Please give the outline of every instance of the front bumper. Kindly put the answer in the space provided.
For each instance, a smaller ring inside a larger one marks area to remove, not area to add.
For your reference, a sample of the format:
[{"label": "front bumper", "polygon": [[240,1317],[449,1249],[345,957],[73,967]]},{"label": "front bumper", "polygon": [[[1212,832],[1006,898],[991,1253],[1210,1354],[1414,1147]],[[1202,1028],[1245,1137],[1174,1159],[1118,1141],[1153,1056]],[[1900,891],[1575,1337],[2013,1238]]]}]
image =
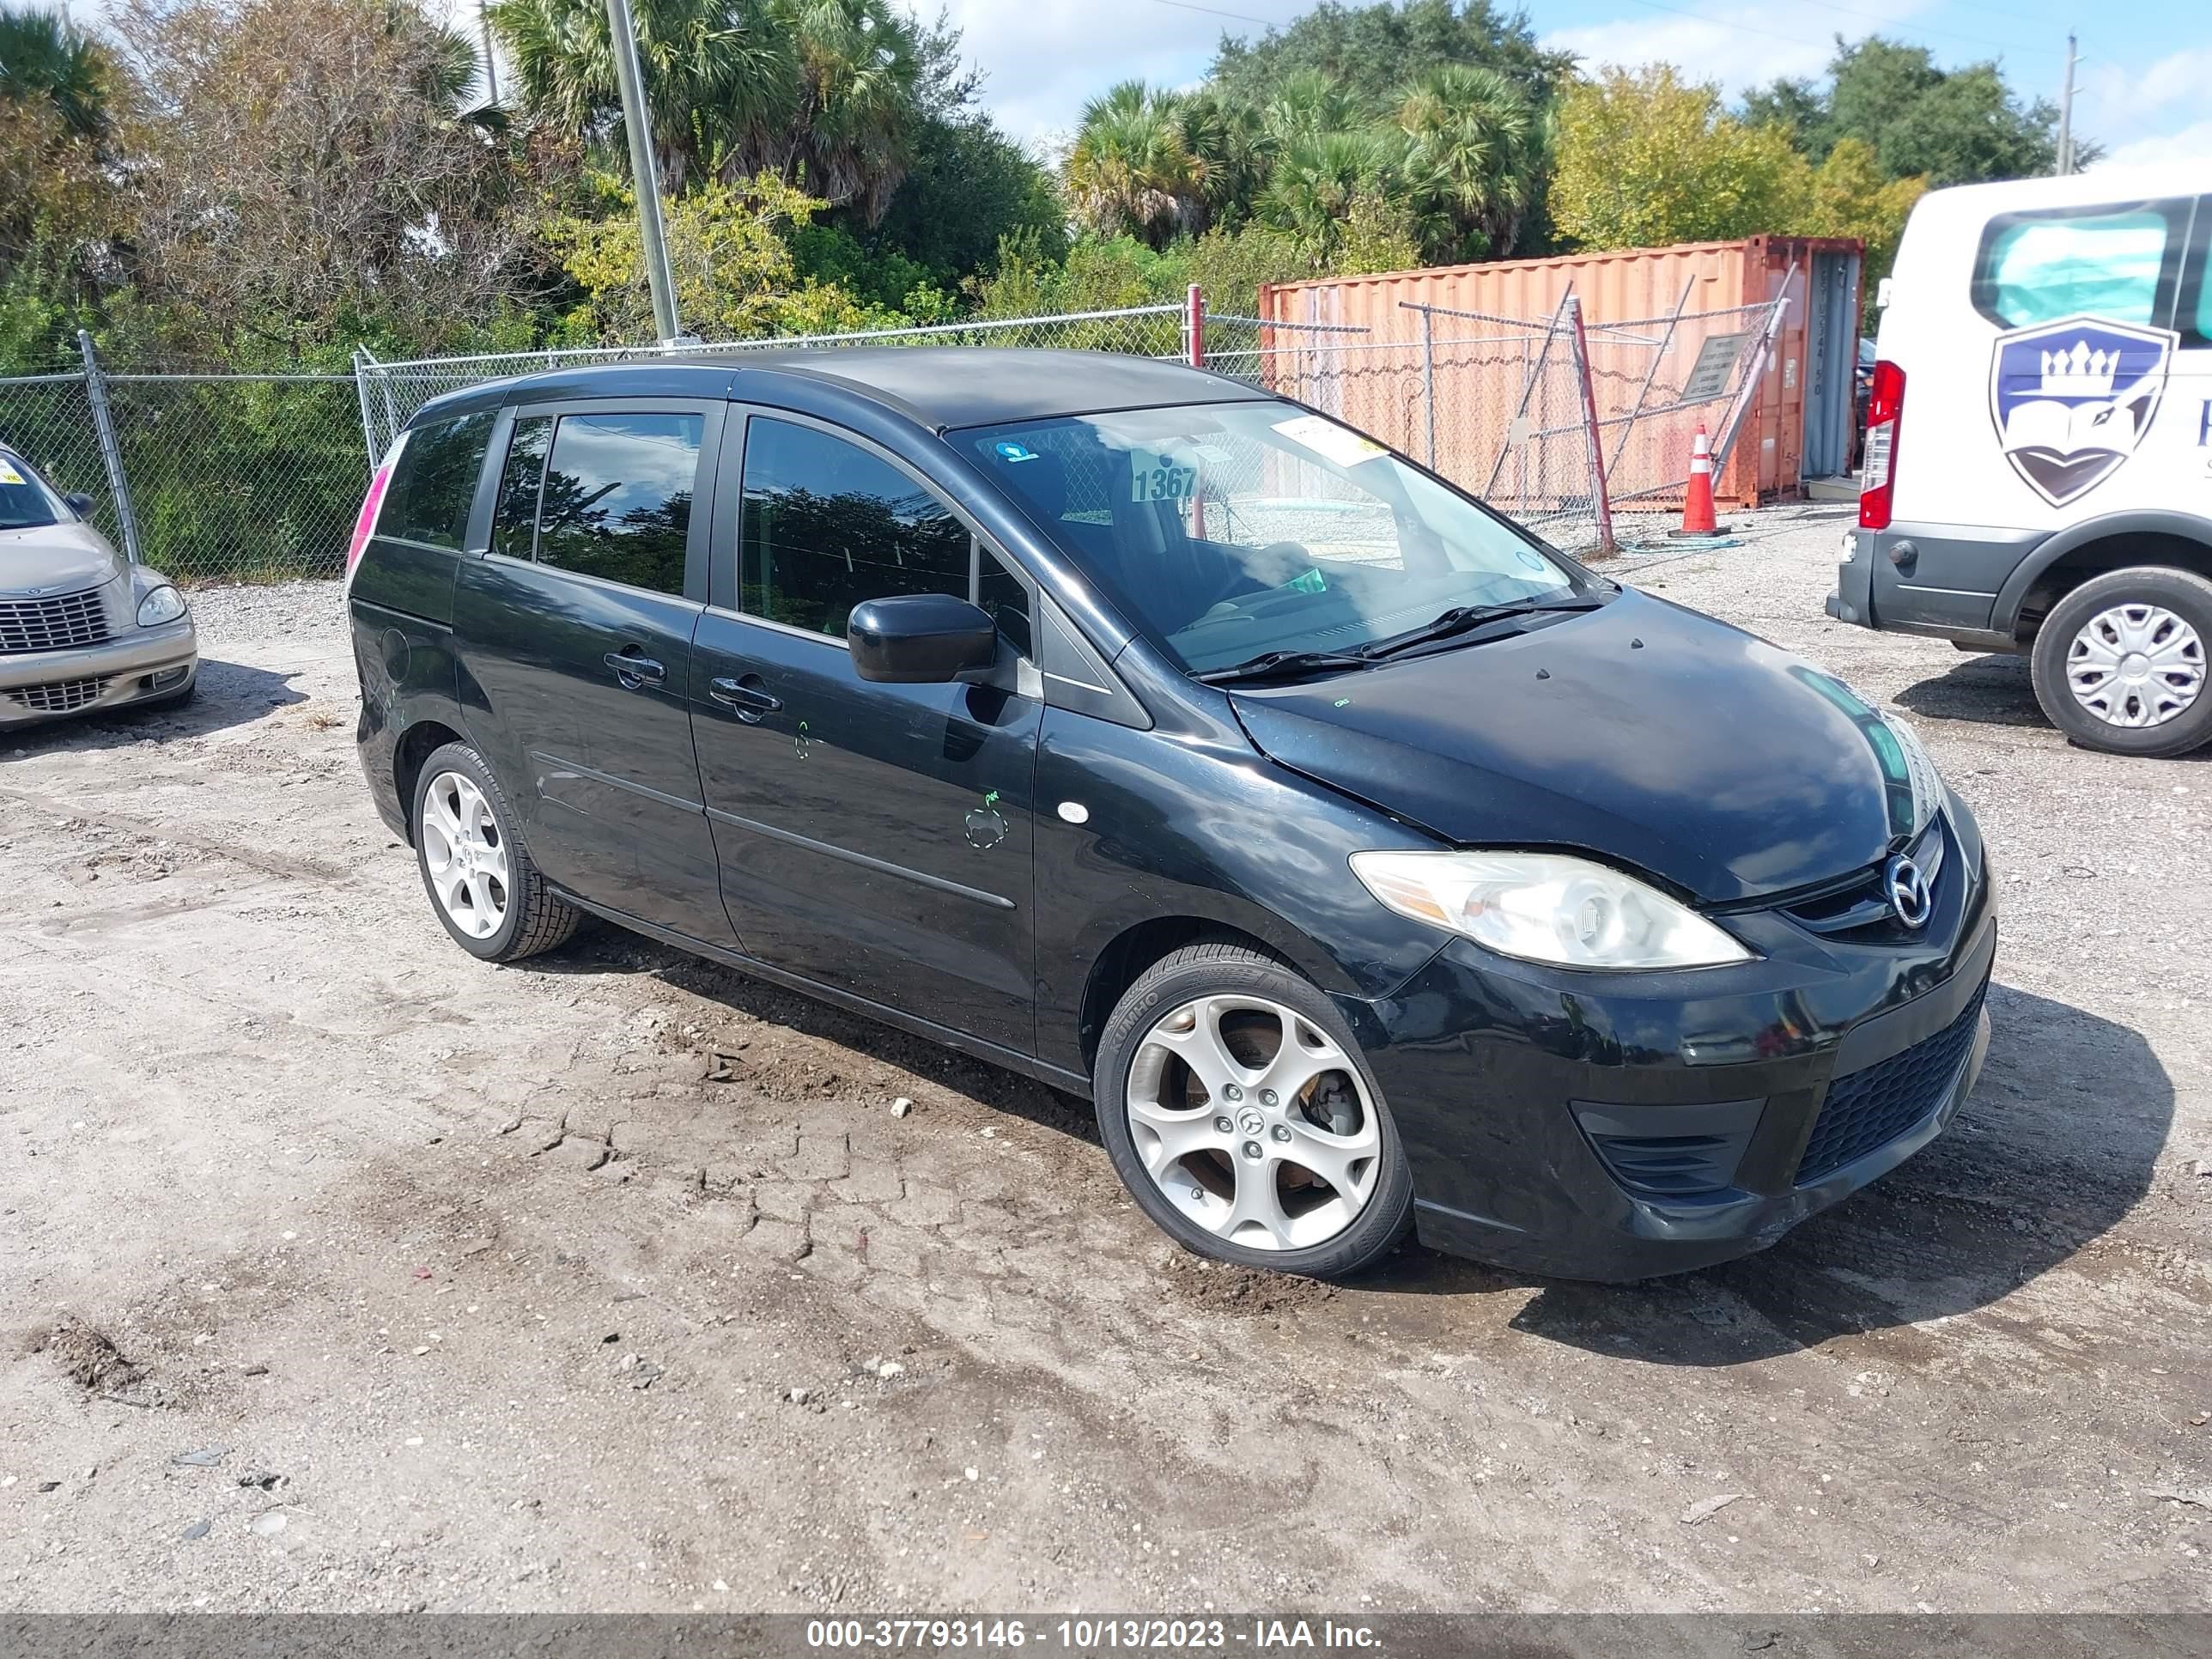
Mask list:
[{"label": "front bumper", "polygon": [[1681,975],[1590,975],[1504,961],[1462,941],[1449,946],[1395,995],[1354,1012],[1364,1048],[1413,1162],[1419,1237],[1434,1248],[1526,1271],[1576,1279],[1630,1280],[1705,1267],[1770,1246],[1792,1227],[1897,1166],[1944,1130],[1976,1082],[1989,1040],[1983,1000],[1996,951],[1996,915],[1972,814],[1954,801],[1934,913],[1917,936],[1852,945],[1815,935],[1777,910],[1729,917],[1729,925],[1761,954],[1754,963]]},{"label": "front bumper", "polygon": [[130,626],[103,643],[58,651],[0,656],[0,728],[107,711],[142,701],[175,696],[193,683],[198,662],[196,630],[189,614],[174,622],[149,629]]}]

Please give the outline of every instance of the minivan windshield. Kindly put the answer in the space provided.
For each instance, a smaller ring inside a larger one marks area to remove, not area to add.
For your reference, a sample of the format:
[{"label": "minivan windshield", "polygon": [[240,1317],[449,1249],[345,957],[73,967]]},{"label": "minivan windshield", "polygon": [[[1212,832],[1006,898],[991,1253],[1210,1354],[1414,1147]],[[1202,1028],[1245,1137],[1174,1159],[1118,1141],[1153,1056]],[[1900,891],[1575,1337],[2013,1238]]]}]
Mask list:
[{"label": "minivan windshield", "polygon": [[1049,418],[952,434],[1061,546],[1104,593],[1194,674],[1220,673],[1263,659],[1328,670],[1343,656],[1450,620],[1463,624],[1500,609],[1550,605],[1597,591],[1534,540],[1348,428],[1282,402],[1259,400]]},{"label": "minivan windshield", "polygon": [[64,521],[73,516],[27,464],[9,452],[0,449],[0,532],[45,526]]}]

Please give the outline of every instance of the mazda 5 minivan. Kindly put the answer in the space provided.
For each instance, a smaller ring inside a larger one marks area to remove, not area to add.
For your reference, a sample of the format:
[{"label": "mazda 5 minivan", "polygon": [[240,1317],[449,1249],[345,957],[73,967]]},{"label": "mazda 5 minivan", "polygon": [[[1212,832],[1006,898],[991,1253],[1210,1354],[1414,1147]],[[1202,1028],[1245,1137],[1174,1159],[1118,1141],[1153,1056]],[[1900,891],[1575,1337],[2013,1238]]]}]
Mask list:
[{"label": "mazda 5 minivan", "polygon": [[1146,1214],[1189,1249],[1238,1263],[1334,1275],[1370,1264],[1407,1230],[1438,1248],[1545,1273],[1623,1279],[1693,1267],[1753,1250],[1897,1164],[1945,1128],[1980,1070],[1996,918],[1981,836],[1908,730],[1807,662],[1711,618],[1605,580],[1406,459],[1315,411],[1206,372],[1103,354],[883,348],[584,368],[471,388],[425,405],[376,475],[348,565],[363,766],[379,811],[414,848],[434,914],[464,950],[506,963],[561,945],[586,912],[1091,1097],[1112,1162]]}]

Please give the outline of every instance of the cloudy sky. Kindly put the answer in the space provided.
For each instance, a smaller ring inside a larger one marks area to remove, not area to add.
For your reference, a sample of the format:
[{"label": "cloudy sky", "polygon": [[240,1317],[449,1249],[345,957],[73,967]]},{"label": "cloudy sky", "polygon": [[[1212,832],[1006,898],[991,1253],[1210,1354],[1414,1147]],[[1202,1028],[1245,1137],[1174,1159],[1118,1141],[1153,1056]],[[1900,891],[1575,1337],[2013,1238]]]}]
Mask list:
[{"label": "cloudy sky", "polygon": [[[1595,64],[1670,61],[1735,90],[1781,76],[1818,76],[1831,54],[1832,35],[1878,32],[1930,48],[1946,65],[1998,58],[2016,91],[2058,97],[2069,25],[2080,35],[2076,129],[2103,143],[2118,163],[2212,154],[2212,11],[2199,0],[2127,0],[2098,9],[2045,0],[1531,0],[1529,14],[1544,42]],[[1185,85],[1202,76],[1222,33],[1258,33],[1309,9],[1304,0],[948,0],[970,56],[988,74],[984,98],[1011,133],[1044,142],[1066,134],[1085,100],[1124,77]]]}]

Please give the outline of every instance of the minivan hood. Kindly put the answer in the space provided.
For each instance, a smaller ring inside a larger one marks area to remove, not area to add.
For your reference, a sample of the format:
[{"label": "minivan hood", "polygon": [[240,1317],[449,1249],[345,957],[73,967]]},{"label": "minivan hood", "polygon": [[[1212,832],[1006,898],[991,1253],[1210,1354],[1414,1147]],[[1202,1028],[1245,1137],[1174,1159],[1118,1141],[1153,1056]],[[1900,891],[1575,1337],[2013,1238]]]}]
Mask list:
[{"label": "minivan hood", "polygon": [[1881,717],[1836,680],[1800,659],[1729,625],[1631,589],[1601,608],[1527,633],[1306,684],[1237,688],[1231,698],[1249,737],[1268,757],[1461,844],[1581,849],[1656,875],[1707,902],[1728,902],[1802,886],[1869,866],[1913,827],[1910,802],[1874,746]]},{"label": "minivan hood", "polygon": [[123,563],[104,537],[92,526],[81,523],[67,523],[0,532],[0,595],[24,596],[32,588],[54,593],[75,592],[103,585],[122,574]]}]

